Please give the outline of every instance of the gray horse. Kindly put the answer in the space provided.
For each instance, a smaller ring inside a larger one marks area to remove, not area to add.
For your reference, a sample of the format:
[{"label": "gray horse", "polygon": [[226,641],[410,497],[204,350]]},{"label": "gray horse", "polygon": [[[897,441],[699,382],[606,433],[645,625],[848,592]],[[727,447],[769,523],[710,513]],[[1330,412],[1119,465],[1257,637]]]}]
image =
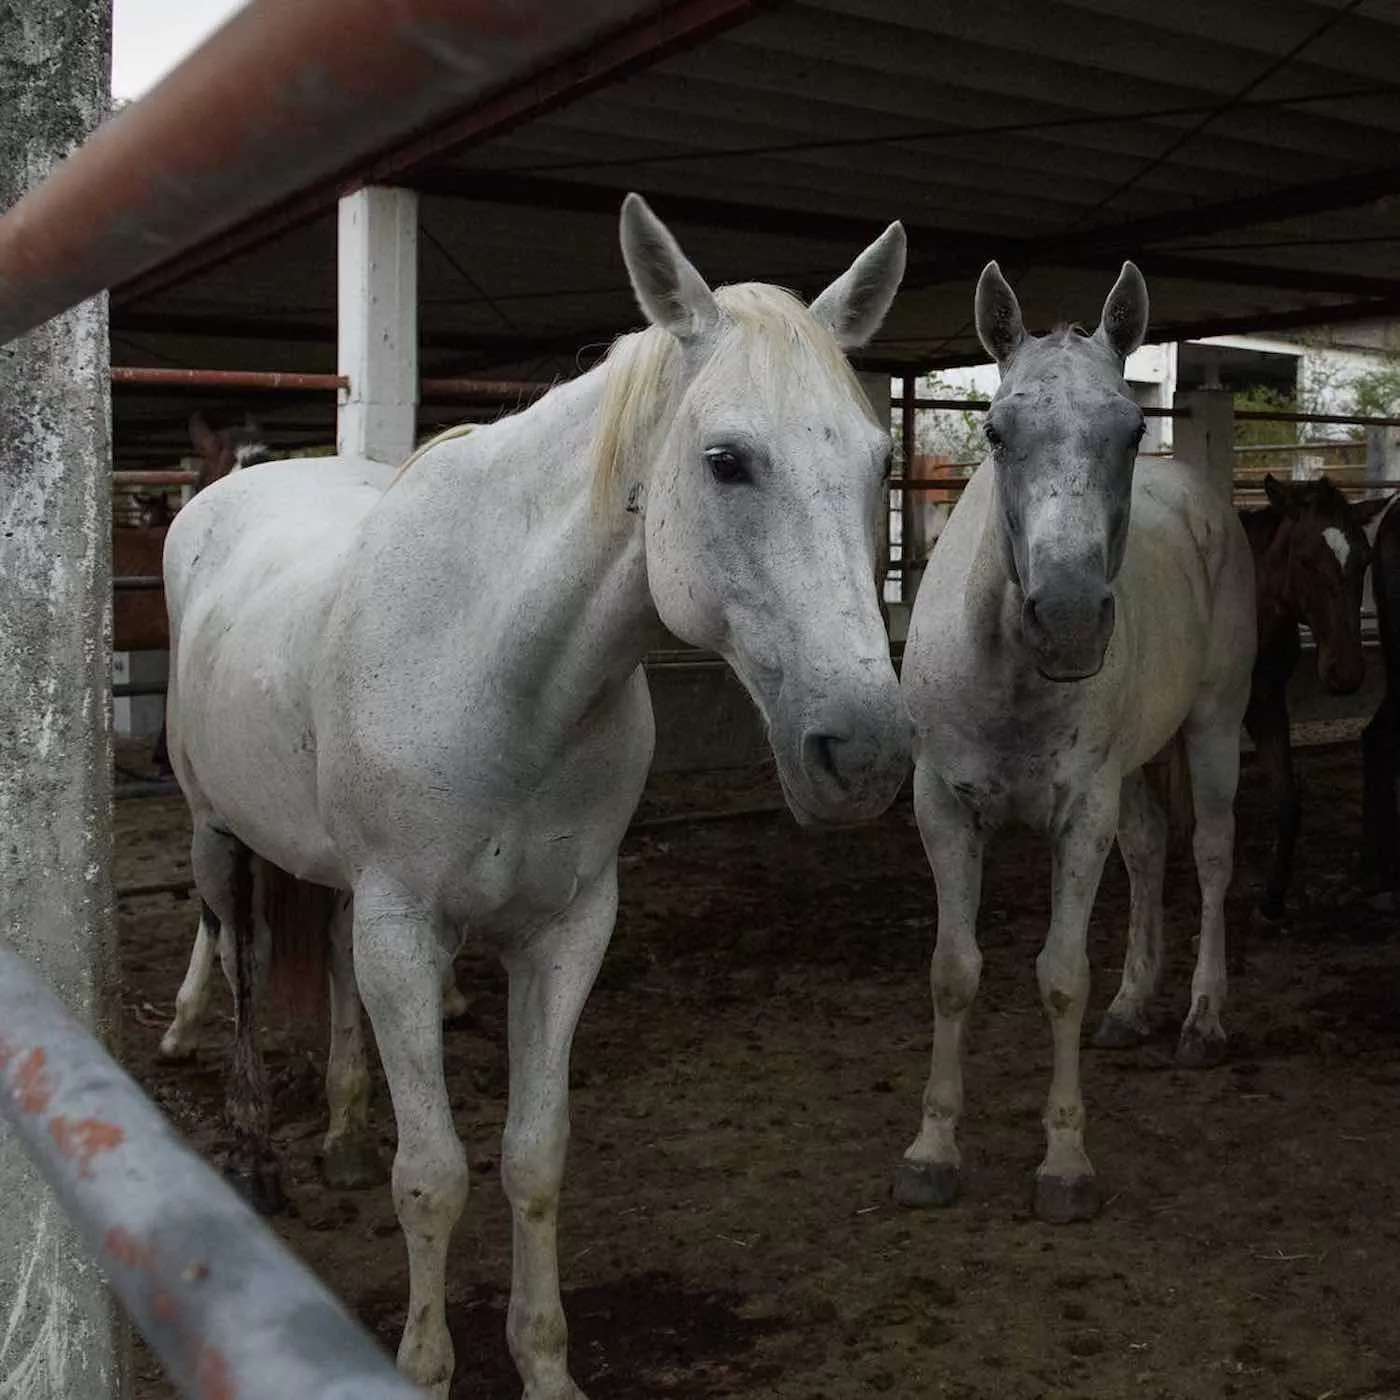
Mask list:
[{"label": "gray horse", "polygon": [[1123,379],[1124,364],[1147,330],[1148,294],[1138,269],[1125,263],[1093,335],[1071,325],[1039,338],[1026,334],[1017,300],[994,262],[981,275],[975,304],[979,337],[1002,371],[985,427],[991,450],[954,510],[918,594],[905,655],[903,691],[916,727],[915,811],[938,888],[938,931],[931,972],[936,1027],[921,1129],[896,1175],[895,1196],[908,1205],[945,1205],[957,1192],[960,1161],[955,1135],[963,1100],[961,1057],[965,1020],[978,988],[981,962],[976,936],[984,841],[1003,822],[1017,819],[1047,832],[1053,844],[1053,918],[1036,971],[1053,1039],[1053,1074],[1044,1120],[1048,1148],[1036,1176],[1035,1209],[1047,1221],[1085,1219],[1097,1211],[1098,1193],[1083,1141],[1085,1117],[1079,1082],[1079,1031],[1090,986],[1085,931],[1115,831],[1132,881],[1129,944],[1121,987],[1098,1036],[1101,1046],[1134,1044],[1148,1033],[1147,1007],[1160,971],[1166,819],[1142,771],[1162,751],[1187,764],[1194,801],[1194,848],[1203,902],[1199,954],[1177,1057],[1188,1066],[1215,1063],[1226,1043],[1220,1015],[1226,988],[1223,903],[1231,872],[1240,730],[1255,651],[1254,579],[1248,542],[1230,503],[1228,484],[1181,460],[1135,461],[1145,422]]}]

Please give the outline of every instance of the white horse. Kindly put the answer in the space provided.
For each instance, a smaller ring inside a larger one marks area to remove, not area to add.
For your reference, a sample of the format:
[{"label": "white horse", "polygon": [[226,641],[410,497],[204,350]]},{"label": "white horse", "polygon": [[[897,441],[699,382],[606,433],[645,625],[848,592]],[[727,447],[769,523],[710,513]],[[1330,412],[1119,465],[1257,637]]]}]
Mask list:
[{"label": "white horse", "polygon": [[981,274],[975,305],[979,337],[1002,371],[985,428],[992,449],[955,507],[917,597],[904,659],[903,691],[915,725],[915,810],[938,890],[938,927],[931,973],[936,1028],[920,1131],[895,1177],[895,1197],[910,1205],[946,1205],[957,1192],[960,1157],[955,1137],[963,1099],[961,1056],[965,1020],[978,988],[981,960],[976,938],[984,840],[1012,818],[1044,829],[1053,841],[1052,919],[1036,972],[1053,1039],[1053,1074],[1044,1120],[1048,1149],[1036,1177],[1035,1211],[1051,1222],[1088,1218],[1097,1210],[1097,1189],[1083,1142],[1085,1117],[1079,1082],[1079,1036],[1089,985],[1086,928],[1115,829],[1131,881],[1129,942],[1122,983],[1098,1037],[1102,1045],[1134,1043],[1149,1031],[1146,1010],[1160,971],[1166,822],[1142,769],[1181,735],[1194,799],[1194,848],[1202,898],[1199,954],[1177,1057],[1189,1066],[1213,1063],[1225,1047],[1220,1015],[1226,992],[1223,903],[1230,875],[1241,730],[1255,651],[1254,583],[1250,549],[1224,483],[1183,461],[1134,461],[1145,423],[1122,378],[1126,357],[1141,343],[1149,316],[1146,288],[1135,266],[1125,264],[1094,335],[1065,326],[1040,339],[1026,335],[1015,295],[993,262]]},{"label": "white horse", "polygon": [[442,1067],[440,969],[463,928],[498,951],[509,973],[510,1094],[501,1172],[516,1231],[508,1337],[529,1400],[579,1400],[567,1366],[556,1252],[556,1217],[568,1133],[567,1074],[574,1027],[615,924],[617,851],[642,790],[653,749],[652,713],[640,661],[653,623],[727,658],[762,711],[789,806],[801,822],[873,818],[890,804],[908,768],[910,738],[874,591],[874,530],[891,446],[841,351],[865,343],[882,321],[904,272],[905,236],[896,223],[810,306],[762,283],[711,290],[642,200],[629,195],[620,219],[623,256],[650,329],[618,341],[604,363],[517,415],[424,450],[400,476],[364,460],[324,459],[249,469],[200,494],[171,527],[165,567],[172,617],[171,753],[194,817],[193,866],[201,895],[232,939],[239,1028],[230,1098],[240,1166],[251,1187],[274,1182],[256,1030],[259,944],[281,939],[290,879],[353,894],[353,979],[341,936],[333,941],[331,1098],[342,1141],[365,1128],[355,981],[372,1021],[398,1124],[392,1193],[409,1252],[410,1300],[398,1361],[410,1378],[444,1397],[454,1362],[443,1306],[447,1247],[467,1194],[467,1162],[454,1128]]}]

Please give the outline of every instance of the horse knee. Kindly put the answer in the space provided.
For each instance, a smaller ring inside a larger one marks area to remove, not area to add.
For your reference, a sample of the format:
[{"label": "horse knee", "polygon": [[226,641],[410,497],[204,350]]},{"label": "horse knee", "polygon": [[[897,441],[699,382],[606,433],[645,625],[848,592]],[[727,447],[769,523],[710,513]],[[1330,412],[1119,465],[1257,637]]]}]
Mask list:
[{"label": "horse knee", "polygon": [[1043,1003],[1052,1016],[1058,1018],[1077,1009],[1081,1014],[1088,997],[1090,974],[1087,954],[1081,950],[1073,955],[1064,955],[1048,947],[1041,950],[1036,961],[1037,980]]},{"label": "horse knee", "polygon": [[569,1132],[567,1117],[562,1117],[562,1121],[550,1125],[542,1131],[534,1125],[529,1133],[513,1131],[508,1127],[503,1138],[502,1167],[502,1186],[514,1210],[530,1219],[541,1218],[556,1208],[564,1174]]},{"label": "horse knee", "polygon": [[400,1146],[392,1170],[392,1192],[399,1221],[405,1232],[431,1238],[440,1230],[450,1232],[461,1214],[468,1194],[469,1174],[465,1153],[459,1141],[454,1138],[450,1146],[445,1144],[443,1150],[429,1154],[413,1154]]},{"label": "horse knee", "polygon": [[943,1015],[959,1015],[966,1011],[974,1000],[979,986],[982,958],[979,950],[972,948],[936,949],[931,964],[930,978],[935,1009]]}]

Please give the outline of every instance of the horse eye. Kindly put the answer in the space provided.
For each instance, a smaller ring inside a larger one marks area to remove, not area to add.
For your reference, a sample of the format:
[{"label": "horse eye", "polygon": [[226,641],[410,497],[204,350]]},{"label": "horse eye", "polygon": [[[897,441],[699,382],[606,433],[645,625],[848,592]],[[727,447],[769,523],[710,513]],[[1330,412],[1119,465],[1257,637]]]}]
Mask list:
[{"label": "horse eye", "polygon": [[716,446],[705,450],[704,457],[714,478],[724,484],[736,484],[750,480],[748,469],[743,459],[738,452],[728,447]]},{"label": "horse eye", "polygon": [[986,439],[993,449],[999,449],[1003,444],[1003,437],[999,430],[993,425],[989,423],[984,428]]}]

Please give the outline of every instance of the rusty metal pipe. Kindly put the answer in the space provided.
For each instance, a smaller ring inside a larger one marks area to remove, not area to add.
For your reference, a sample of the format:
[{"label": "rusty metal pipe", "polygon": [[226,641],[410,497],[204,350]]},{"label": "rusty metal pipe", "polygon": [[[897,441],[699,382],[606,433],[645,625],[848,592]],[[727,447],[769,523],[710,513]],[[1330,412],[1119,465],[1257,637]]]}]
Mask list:
[{"label": "rusty metal pipe", "polygon": [[335,391],[349,386],[349,379],[344,375],[271,371],[247,371],[173,368],[123,367],[114,366],[111,370],[112,385],[132,387],[206,387],[227,390],[316,390]]},{"label": "rusty metal pipe", "polygon": [[185,1397],[303,1397],[307,1400],[421,1400],[420,1392],[400,1376],[373,1340],[176,1133],[171,1124],[94,1038],[77,1024],[21,957],[0,945],[0,1118],[6,1120],[88,1243],[121,1302]]},{"label": "rusty metal pipe", "polygon": [[121,470],[113,472],[112,476],[114,489],[120,489],[143,486],[173,486],[196,485],[199,481],[199,473],[188,470]]},{"label": "rusty metal pipe", "polygon": [[252,0],[148,95],[117,114],[0,219],[0,344],[115,283],[123,282],[432,125],[450,113],[468,109],[643,14],[662,8],[655,0],[394,0]]}]

